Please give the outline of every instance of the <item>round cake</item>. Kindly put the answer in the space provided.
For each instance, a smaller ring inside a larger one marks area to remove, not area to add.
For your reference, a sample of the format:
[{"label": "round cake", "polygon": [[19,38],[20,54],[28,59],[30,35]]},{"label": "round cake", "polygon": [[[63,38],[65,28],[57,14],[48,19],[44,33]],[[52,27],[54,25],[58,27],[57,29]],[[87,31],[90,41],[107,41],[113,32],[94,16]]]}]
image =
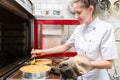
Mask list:
[{"label": "round cake", "polygon": [[25,72],[45,72],[50,70],[52,68],[46,65],[27,65],[22,67],[21,66],[20,71]]},{"label": "round cake", "polygon": [[[48,59],[35,59],[37,60],[33,63],[39,65],[47,64],[51,64],[52,62],[52,60]],[[31,62],[33,62],[32,60]]]}]

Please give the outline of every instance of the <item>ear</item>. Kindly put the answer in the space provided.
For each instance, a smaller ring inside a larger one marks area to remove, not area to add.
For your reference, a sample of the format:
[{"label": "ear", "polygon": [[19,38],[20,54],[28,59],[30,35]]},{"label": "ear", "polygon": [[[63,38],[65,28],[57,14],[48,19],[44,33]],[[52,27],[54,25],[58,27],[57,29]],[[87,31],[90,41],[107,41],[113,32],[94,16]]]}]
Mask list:
[{"label": "ear", "polygon": [[94,12],[94,8],[91,4],[89,7],[89,12],[93,13]]}]

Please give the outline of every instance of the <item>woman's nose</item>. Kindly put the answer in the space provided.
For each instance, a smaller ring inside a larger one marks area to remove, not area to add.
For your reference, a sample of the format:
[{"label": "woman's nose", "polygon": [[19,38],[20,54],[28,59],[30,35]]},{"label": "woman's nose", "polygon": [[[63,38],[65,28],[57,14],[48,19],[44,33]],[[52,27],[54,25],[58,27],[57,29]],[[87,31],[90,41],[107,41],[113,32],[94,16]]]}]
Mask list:
[{"label": "woman's nose", "polygon": [[75,14],[75,18],[78,19],[79,19],[79,18],[78,14]]}]

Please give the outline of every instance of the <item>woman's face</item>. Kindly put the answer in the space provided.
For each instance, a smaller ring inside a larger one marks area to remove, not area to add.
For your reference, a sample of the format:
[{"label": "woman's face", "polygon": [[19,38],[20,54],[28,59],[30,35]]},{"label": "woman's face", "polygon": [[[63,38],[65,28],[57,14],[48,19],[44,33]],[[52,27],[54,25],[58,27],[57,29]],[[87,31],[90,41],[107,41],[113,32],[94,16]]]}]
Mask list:
[{"label": "woman's face", "polygon": [[88,8],[86,8],[82,6],[83,4],[79,2],[73,4],[73,8],[75,12],[75,18],[76,18],[80,21],[81,25],[82,23],[89,24],[92,20],[93,6],[91,6]]}]

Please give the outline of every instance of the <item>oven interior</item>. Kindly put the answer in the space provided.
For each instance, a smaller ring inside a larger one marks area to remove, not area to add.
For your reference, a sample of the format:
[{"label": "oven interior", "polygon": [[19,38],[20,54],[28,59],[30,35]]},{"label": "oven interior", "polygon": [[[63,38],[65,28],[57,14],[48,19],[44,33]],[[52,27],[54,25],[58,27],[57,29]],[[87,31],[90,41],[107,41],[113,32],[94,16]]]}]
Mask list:
[{"label": "oven interior", "polygon": [[28,20],[22,19],[22,18],[17,16],[1,7],[0,8],[0,78],[2,77],[3,79],[4,75],[6,75],[10,73],[9,71],[11,71],[20,65],[26,60],[30,57],[31,39],[31,35],[30,37],[31,32],[29,31],[31,31],[30,26],[30,21]]}]

